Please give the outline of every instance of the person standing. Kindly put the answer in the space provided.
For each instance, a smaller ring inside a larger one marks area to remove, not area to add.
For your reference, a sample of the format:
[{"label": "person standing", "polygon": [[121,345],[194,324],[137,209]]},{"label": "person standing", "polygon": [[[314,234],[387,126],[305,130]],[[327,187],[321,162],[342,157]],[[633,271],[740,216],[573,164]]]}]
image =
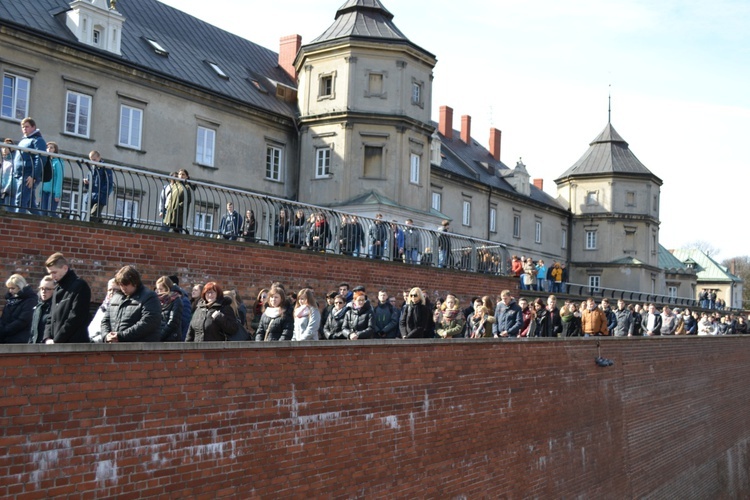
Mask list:
[{"label": "person standing", "polygon": [[662,324],[662,317],[657,310],[653,303],[649,303],[647,309],[648,312],[643,314],[642,323],[643,336],[653,336],[660,335]]},{"label": "person standing", "polygon": [[626,336],[633,336],[634,326],[633,317],[631,311],[627,308],[624,299],[619,299],[617,303],[617,308],[614,312],[616,320],[616,326],[612,329],[612,334],[619,337]]},{"label": "person standing", "polygon": [[57,252],[50,256],[45,263],[46,270],[56,283],[53,294],[49,320],[46,326],[44,336],[45,343],[89,343],[88,326],[90,322],[90,313],[91,291],[86,281],[78,277],[74,271],[70,268],[67,260],[62,253]]},{"label": "person standing", "polygon": [[190,176],[186,169],[180,169],[177,174],[177,179],[171,182],[166,202],[165,209],[164,225],[168,227],[172,232],[181,233],[183,232],[188,233],[184,223],[188,221],[188,216],[192,200],[192,189],[189,183]]},{"label": "person standing", "polygon": [[[114,181],[113,174],[111,170],[101,165],[90,166],[91,170],[90,179],[84,179],[84,184],[90,188],[90,217],[92,222],[103,223],[102,213],[107,204],[108,199],[114,188]],[[101,163],[102,159],[100,153],[93,149],[89,154],[90,161],[97,163]]]},{"label": "person standing", "polygon": [[501,292],[501,299],[496,306],[495,315],[496,322],[493,324],[492,331],[494,337],[517,337],[521,331],[524,321],[522,309],[513,298],[509,290],[505,290]]},{"label": "person standing", "polygon": [[607,327],[607,319],[606,315],[602,309],[598,308],[594,299],[591,297],[586,300],[586,308],[581,313],[581,324],[583,336],[609,336],[609,331]]},{"label": "person standing", "polygon": [[421,338],[428,338],[427,332],[429,327],[431,313],[428,307],[425,303],[424,294],[420,288],[414,287],[408,292],[402,313],[399,319],[399,327],[402,339]]},{"label": "person standing", "polygon": [[162,313],[159,299],[155,292],[145,287],[142,282],[140,274],[134,266],[126,265],[115,274],[115,282],[120,289],[120,293],[115,293],[108,308],[105,312],[102,321],[101,332],[106,334],[105,341],[109,343],[126,342],[159,342],[161,334],[161,323]]},{"label": "person standing", "polygon": [[[14,159],[15,196],[15,211],[21,213],[38,214],[36,199],[36,187],[41,183],[43,176],[43,165],[44,159],[41,155],[17,150]],[[46,151],[46,143],[32,118],[28,117],[21,120],[21,127],[24,137],[19,141],[18,146],[23,148],[34,149],[42,152]]]},{"label": "person standing", "polygon": [[5,344],[17,343],[22,344],[29,343],[31,336],[31,328],[34,308],[38,301],[33,289],[27,283],[24,277],[19,274],[12,274],[6,282],[8,292],[5,297],[6,303],[0,318],[0,343]]},{"label": "person standing", "polygon": [[38,294],[39,300],[33,311],[31,330],[31,334],[29,339],[29,343],[44,343],[44,332],[51,308],[52,297],[55,289],[55,284],[53,279],[49,276],[44,276],[40,282]]},{"label": "person standing", "polygon": [[[43,178],[41,208],[40,213],[53,217],[60,217],[57,213],[57,208],[62,196],[62,185],[64,169],[61,159],[56,157],[49,157],[51,172],[51,177],[48,179]],[[59,149],[57,143],[50,141],[46,147],[48,153],[59,154]]]},{"label": "person standing", "polygon": [[417,264],[419,258],[420,240],[420,236],[416,228],[414,228],[412,219],[408,219],[405,221],[404,238],[404,247],[405,263],[410,264]]},{"label": "person standing", "polygon": [[[449,261],[451,253],[451,242],[450,237],[446,234],[438,234],[438,266],[442,268],[449,267],[450,263]],[[450,222],[447,220],[443,220],[441,224],[440,233],[447,233],[449,230],[449,226]]]},{"label": "person standing", "polygon": [[240,214],[234,210],[233,202],[229,201],[226,206],[227,212],[221,220],[219,229],[220,237],[234,241],[239,237],[241,231],[242,223]]},{"label": "person standing", "polygon": [[[0,205],[10,207],[14,206],[15,202],[15,185],[16,185],[14,176],[13,155],[9,147],[3,146],[1,150],[2,160],[2,178],[0,190]],[[8,138],[3,140],[3,144],[14,144],[12,139]]]}]

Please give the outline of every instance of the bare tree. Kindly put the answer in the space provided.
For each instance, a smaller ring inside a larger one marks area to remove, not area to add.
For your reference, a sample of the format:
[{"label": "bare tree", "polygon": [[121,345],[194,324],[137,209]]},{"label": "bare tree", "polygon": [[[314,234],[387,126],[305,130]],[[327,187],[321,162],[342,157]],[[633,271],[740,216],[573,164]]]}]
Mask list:
[{"label": "bare tree", "polygon": [[742,256],[740,257],[735,257],[723,260],[721,264],[727,268],[729,272],[740,278],[744,281],[743,287],[742,306],[746,310],[750,308],[750,256]]},{"label": "bare tree", "polygon": [[704,240],[697,240],[682,246],[687,249],[697,249],[710,256],[714,256],[720,253],[720,249],[714,246],[710,243]]}]

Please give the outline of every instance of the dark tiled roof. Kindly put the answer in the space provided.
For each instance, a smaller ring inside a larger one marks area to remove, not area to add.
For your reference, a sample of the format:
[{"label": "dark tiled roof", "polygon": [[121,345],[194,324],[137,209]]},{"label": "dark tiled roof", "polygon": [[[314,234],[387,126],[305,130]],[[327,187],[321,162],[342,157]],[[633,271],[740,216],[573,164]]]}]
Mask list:
[{"label": "dark tiled roof", "polygon": [[403,42],[413,46],[433,57],[435,56],[415,45],[398,29],[392,21],[394,16],[385,8],[379,0],[348,0],[337,11],[334,22],[325,32],[307,45],[311,45],[349,38],[376,39],[387,40],[391,42]]},{"label": "dark tiled roof", "polygon": [[602,132],[590,143],[590,147],[582,157],[555,181],[557,182],[573,176],[592,176],[618,174],[644,176],[652,177],[661,185],[661,180],[646,168],[629,149],[628,144],[616,131],[609,122]]},{"label": "dark tiled roof", "polygon": [[[293,118],[297,106],[276,99],[274,81],[296,88],[295,82],[278,66],[278,54],[254,43],[232,34],[155,0],[125,0],[117,3],[117,9],[125,19],[122,32],[121,56],[79,43],[65,25],[65,13],[69,8],[69,0],[2,0],[1,24],[11,23],[35,30],[86,51],[96,52],[124,63],[246,104],[269,112]],[[152,38],[168,51],[168,56],[157,55],[144,38]],[[229,78],[220,78],[205,61],[216,63]],[[248,78],[255,78],[268,93],[259,92]]]},{"label": "dark tiled roof", "polygon": [[[433,167],[464,178],[489,186],[494,190],[518,194],[511,184],[503,177],[513,172],[503,162],[495,160],[488,150],[472,139],[468,145],[460,139],[460,131],[453,130],[453,139],[448,139],[441,134],[438,134],[442,144],[442,161],[440,167]],[[533,201],[551,206],[558,209],[565,209],[554,198],[530,183],[530,197]],[[437,128],[438,124],[433,121],[432,125]]]}]

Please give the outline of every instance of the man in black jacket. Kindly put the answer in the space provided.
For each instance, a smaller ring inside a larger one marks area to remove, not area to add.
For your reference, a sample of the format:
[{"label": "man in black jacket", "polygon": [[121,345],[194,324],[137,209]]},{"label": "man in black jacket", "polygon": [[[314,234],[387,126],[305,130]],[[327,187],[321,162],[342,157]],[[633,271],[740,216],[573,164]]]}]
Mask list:
[{"label": "man in black jacket", "polygon": [[48,273],[57,284],[53,294],[50,315],[45,330],[44,337],[45,343],[86,343],[90,341],[88,334],[88,326],[90,322],[90,311],[91,291],[86,281],[78,277],[73,270],[69,268],[68,262],[61,252],[50,256],[44,264]]},{"label": "man in black jacket", "polygon": [[115,293],[102,320],[101,331],[106,333],[105,342],[160,342],[161,307],[158,296],[154,292],[143,285],[140,274],[133,266],[126,265],[116,273],[115,280],[120,289],[121,293]]}]

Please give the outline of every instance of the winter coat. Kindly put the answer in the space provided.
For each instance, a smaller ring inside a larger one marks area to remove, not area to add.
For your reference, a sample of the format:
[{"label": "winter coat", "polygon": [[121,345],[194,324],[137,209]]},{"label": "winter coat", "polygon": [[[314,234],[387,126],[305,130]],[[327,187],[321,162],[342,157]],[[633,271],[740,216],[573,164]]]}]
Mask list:
[{"label": "winter coat", "polygon": [[435,323],[436,332],[439,337],[446,338],[461,337],[464,331],[465,325],[465,320],[463,314],[457,304],[452,311],[455,315],[449,320],[445,310],[441,311]]},{"label": "winter coat", "polygon": [[495,317],[485,312],[481,312],[479,313],[475,312],[470,314],[468,323],[467,336],[471,338],[475,338],[492,337],[492,326],[490,326],[496,322]]},{"label": "winter coat", "polygon": [[308,315],[300,317],[294,316],[294,325],[292,341],[303,341],[318,340],[318,332],[320,320],[320,313],[316,306],[309,306],[310,311]]},{"label": "winter coat", "polygon": [[167,294],[159,296],[161,308],[160,340],[163,342],[175,342],[182,341],[182,322],[183,316],[182,311],[183,307],[182,294],[173,290]]},{"label": "winter coat", "polygon": [[39,301],[34,308],[31,327],[31,334],[29,339],[29,343],[44,343],[44,332],[51,308],[51,298],[46,301]]},{"label": "winter coat", "polygon": [[562,337],[562,327],[560,314],[560,310],[555,306],[552,310],[548,309],[549,315],[549,325],[548,323],[549,330],[546,336],[553,337]]},{"label": "winter coat", "polygon": [[104,336],[111,332],[117,332],[117,338],[119,342],[159,342],[161,335],[160,327],[161,321],[161,306],[157,294],[141,284],[132,295],[127,296],[120,292],[116,292],[113,296],[103,318],[101,331]]},{"label": "winter coat", "polygon": [[114,177],[112,171],[104,167],[97,166],[92,168],[90,184],[91,196],[91,204],[97,204],[102,207],[107,205],[108,198],[114,188]]},{"label": "winter coat", "polygon": [[91,320],[90,310],[91,294],[89,286],[86,281],[78,277],[70,268],[57,284],[52,299],[50,318],[46,326],[44,336],[45,340],[51,339],[56,343],[89,343],[88,326]]},{"label": "winter coat", "polygon": [[332,309],[328,315],[323,330],[325,338],[331,340],[345,339],[347,338],[343,332],[344,320],[348,308],[343,306],[340,310]]},{"label": "winter coat", "polygon": [[615,310],[614,314],[616,318],[616,325],[612,332],[614,336],[628,336],[633,334],[634,324],[631,312],[626,308],[621,310],[619,309]]},{"label": "winter coat", "polygon": [[209,304],[203,299],[200,300],[191,320],[186,337],[186,342],[197,342],[226,341],[236,332],[239,327],[239,323],[231,306],[231,300],[228,296]]},{"label": "winter coat", "polygon": [[609,335],[609,331],[607,327],[607,318],[605,313],[597,307],[592,310],[584,309],[581,313],[581,319],[582,333],[592,335]]},{"label": "winter coat", "polygon": [[508,332],[508,337],[517,337],[521,330],[523,325],[523,314],[521,308],[513,298],[510,303],[506,306],[504,302],[500,301],[496,307],[495,314],[496,323],[493,326],[493,336],[499,336],[504,331]]},{"label": "winter coat", "polygon": [[550,337],[550,322],[551,320],[549,311],[545,309],[541,308],[536,312],[536,316],[534,320],[535,323],[534,334],[535,337]]},{"label": "winter coat", "polygon": [[177,180],[171,184],[169,193],[166,204],[164,222],[165,225],[175,228],[182,228],[187,221],[186,215],[189,211],[192,201],[192,189],[189,184],[180,180]]},{"label": "winter coat", "polygon": [[357,334],[358,339],[372,339],[375,335],[374,320],[373,309],[369,301],[366,301],[361,308],[357,309],[350,306],[347,307],[346,315],[344,315],[343,328],[342,332],[347,340],[353,334]]},{"label": "winter coat", "polygon": [[582,335],[581,328],[581,322],[580,317],[576,314],[567,314],[561,317],[562,330],[561,335],[564,337],[577,337]]},{"label": "winter coat", "polygon": [[269,309],[268,307],[261,317],[255,336],[255,341],[277,341],[282,340],[287,341],[292,339],[293,334],[294,324],[292,308],[289,306],[278,316],[273,318],[268,315]]},{"label": "winter coat", "polygon": [[[42,182],[43,176],[43,157],[39,154],[24,152],[16,149],[13,162],[14,166],[13,175],[16,179],[27,179],[27,177],[33,177],[36,183]],[[18,144],[19,147],[38,150],[41,152],[46,152],[46,142],[38,129],[28,136],[21,139]]]},{"label": "winter coat", "polygon": [[6,294],[6,303],[0,318],[0,343],[9,344],[15,343],[20,344],[30,343],[31,330],[34,308],[38,302],[38,298],[31,286],[27,286],[20,290],[17,295]]},{"label": "winter coat", "polygon": [[421,303],[411,304],[406,305],[399,319],[399,326],[402,338],[426,338],[431,315],[427,306]]},{"label": "winter coat", "polygon": [[397,338],[399,333],[398,325],[399,314],[398,309],[389,303],[378,304],[373,310],[373,325],[375,332],[374,338]]}]

